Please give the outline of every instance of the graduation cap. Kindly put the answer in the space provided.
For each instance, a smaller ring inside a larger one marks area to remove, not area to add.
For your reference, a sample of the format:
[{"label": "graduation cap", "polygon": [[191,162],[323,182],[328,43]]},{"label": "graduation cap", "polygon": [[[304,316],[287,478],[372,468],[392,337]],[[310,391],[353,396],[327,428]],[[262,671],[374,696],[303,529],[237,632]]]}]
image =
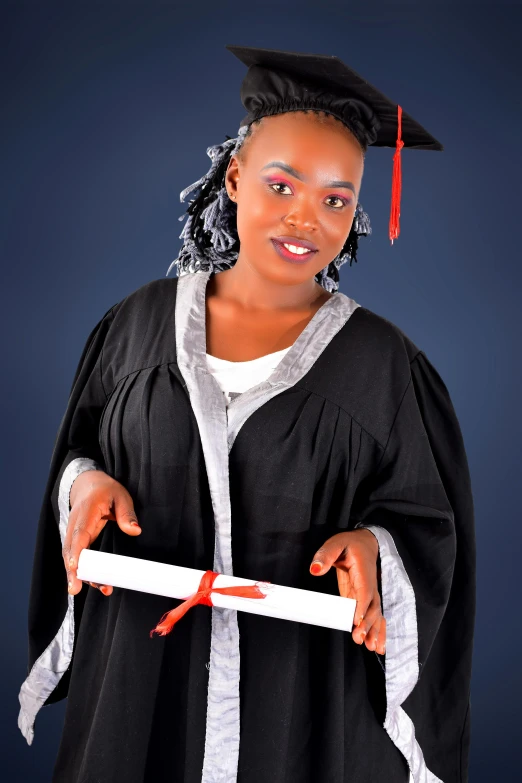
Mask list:
[{"label": "graduation cap", "polygon": [[253,47],[226,45],[227,49],[249,68],[241,84],[241,100],[248,113],[241,121],[240,127],[251,124],[255,120],[265,116],[306,109],[322,110],[335,116],[347,126],[365,149],[369,146],[394,147],[391,208],[389,234],[392,243],[398,237],[400,229],[401,161],[400,154],[402,147],[443,151],[443,146],[415,120],[403,111],[401,106],[393,102],[335,56],[276,50]]}]

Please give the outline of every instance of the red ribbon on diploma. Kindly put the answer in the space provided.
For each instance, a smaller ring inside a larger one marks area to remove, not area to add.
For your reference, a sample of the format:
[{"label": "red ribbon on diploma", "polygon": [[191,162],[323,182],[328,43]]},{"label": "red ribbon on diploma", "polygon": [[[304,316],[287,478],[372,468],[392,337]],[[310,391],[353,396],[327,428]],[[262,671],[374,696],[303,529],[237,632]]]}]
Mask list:
[{"label": "red ribbon on diploma", "polygon": [[201,604],[213,606],[212,601],[210,596],[212,592],[240,597],[255,598],[266,598],[265,594],[261,592],[257,585],[237,586],[217,588],[213,588],[214,582],[219,573],[208,570],[204,573],[197,592],[188,597],[184,602],[177,607],[164,614],[155,629],[150,632],[151,639],[154,633],[164,636],[169,633],[178,620],[193,606],[197,604]]}]

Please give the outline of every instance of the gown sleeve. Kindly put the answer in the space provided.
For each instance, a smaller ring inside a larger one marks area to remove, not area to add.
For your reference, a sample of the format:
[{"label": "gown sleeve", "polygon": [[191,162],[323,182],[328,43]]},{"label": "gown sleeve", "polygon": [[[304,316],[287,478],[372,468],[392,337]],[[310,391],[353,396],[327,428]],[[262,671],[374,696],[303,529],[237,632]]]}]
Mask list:
[{"label": "gown sleeve", "polygon": [[89,334],[76,370],[65,411],[57,432],[37,528],[29,600],[28,623],[28,661],[27,676],[21,687],[19,695],[20,708],[18,725],[28,744],[33,742],[35,717],[41,707],[66,698],[75,638],[75,625],[79,622],[85,598],[85,589],[75,596],[68,593],[62,550],[70,510],[69,495],[73,480],[86,469],[106,469],[98,440],[99,421],[107,399],[102,380],[103,345],[119,306],[115,304],[103,317]]},{"label": "gown sleeve", "polygon": [[378,539],[381,570],[382,611],[388,625],[385,660],[386,713],[384,728],[408,761],[412,783],[465,783],[468,779],[468,762],[470,739],[470,688],[475,609],[475,537],[473,500],[469,470],[461,431],[446,385],[422,351],[411,362],[411,376],[395,418],[378,470],[367,482],[354,526],[369,528]]}]

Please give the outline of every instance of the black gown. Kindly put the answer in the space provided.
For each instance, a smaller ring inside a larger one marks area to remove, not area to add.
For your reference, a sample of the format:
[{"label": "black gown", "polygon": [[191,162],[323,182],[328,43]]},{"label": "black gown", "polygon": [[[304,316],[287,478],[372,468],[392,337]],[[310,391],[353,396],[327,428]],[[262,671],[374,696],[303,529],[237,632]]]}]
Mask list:
[{"label": "black gown", "polygon": [[[68,696],[65,722],[52,783],[393,783],[464,783],[468,778],[471,661],[475,611],[475,547],[472,490],[463,439],[446,386],[428,359],[399,328],[338,291],[319,309],[267,380],[227,402],[206,365],[205,298],[209,271],[148,282],[109,310],[88,336],[57,436],[38,526],[29,608],[29,667],[20,694],[19,727],[30,745],[38,709]],[[361,526],[370,528],[379,541],[380,589],[387,626],[386,655],[382,656],[354,643],[351,633],[214,607],[195,606],[166,637],[148,636],[163,614],[180,601],[116,587],[108,598],[85,584],[77,596],[69,596],[61,548],[69,511],[68,492],[75,475],[91,466],[105,470],[131,492],[142,534],[131,538],[110,521],[93,544],[94,549],[339,595],[335,567],[320,578],[308,571],[317,548],[334,534]]]}]

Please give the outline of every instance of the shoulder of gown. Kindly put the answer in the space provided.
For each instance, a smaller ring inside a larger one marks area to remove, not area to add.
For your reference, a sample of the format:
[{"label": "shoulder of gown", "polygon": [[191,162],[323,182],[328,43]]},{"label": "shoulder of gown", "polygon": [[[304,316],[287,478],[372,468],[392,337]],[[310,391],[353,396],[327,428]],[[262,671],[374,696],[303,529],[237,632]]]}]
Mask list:
[{"label": "shoulder of gown", "polygon": [[406,389],[411,381],[412,364],[422,351],[395,323],[360,305],[339,330],[321,354],[310,372],[297,385],[325,398],[342,409],[382,446],[386,443],[394,419]]},{"label": "shoulder of gown", "polygon": [[408,335],[395,323],[381,315],[361,305],[356,311],[357,315],[356,322],[361,331],[367,339],[369,349],[374,345],[381,355],[385,353],[392,355],[395,359],[400,358],[409,364],[415,357],[419,353],[420,349]]}]

